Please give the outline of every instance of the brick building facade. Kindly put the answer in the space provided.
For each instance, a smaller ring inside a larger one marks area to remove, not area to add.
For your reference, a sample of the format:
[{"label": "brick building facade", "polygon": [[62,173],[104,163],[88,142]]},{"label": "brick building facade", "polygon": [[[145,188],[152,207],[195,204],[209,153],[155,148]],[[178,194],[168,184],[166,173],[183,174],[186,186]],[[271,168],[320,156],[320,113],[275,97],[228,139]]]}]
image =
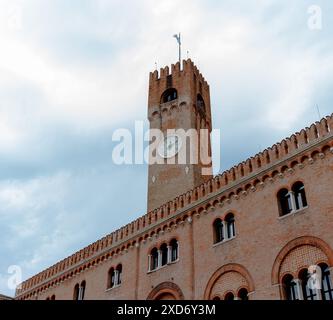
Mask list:
[{"label": "brick building facade", "polygon": [[[205,165],[201,163],[190,165],[150,164],[148,182],[148,213],[23,282],[16,292],[16,299],[251,299],[333,299],[333,192],[332,188],[333,170],[333,116],[331,115],[294,134],[280,142],[215,177],[208,175],[200,176]],[[186,60],[181,70],[179,63],[172,65],[171,72],[168,67],[150,74],[148,108],[148,117],[152,128],[158,128],[164,131],[170,128],[198,129],[203,128],[211,130],[211,120],[209,86],[192,61]],[[322,273],[322,289],[309,289],[307,269],[311,265],[317,265],[317,273]]]}]

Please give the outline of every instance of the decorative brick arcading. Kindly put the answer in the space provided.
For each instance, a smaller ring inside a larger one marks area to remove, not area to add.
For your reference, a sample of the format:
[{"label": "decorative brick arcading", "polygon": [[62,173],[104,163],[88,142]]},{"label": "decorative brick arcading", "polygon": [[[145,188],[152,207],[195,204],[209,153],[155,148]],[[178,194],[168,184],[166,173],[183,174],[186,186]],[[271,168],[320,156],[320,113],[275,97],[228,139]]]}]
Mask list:
[{"label": "decorative brick arcading", "polygon": [[246,288],[250,292],[254,292],[254,283],[252,278],[250,274],[247,269],[243,266],[239,264],[231,263],[223,266],[216,270],[209,280],[207,286],[205,290],[204,297],[205,300],[210,300],[217,296],[221,299],[223,299],[225,294],[231,290],[235,296],[239,289]]},{"label": "decorative brick arcading", "polygon": [[230,271],[220,276],[215,283],[211,291],[211,299],[217,296],[222,300],[223,299],[225,294],[230,291],[236,296],[239,289],[242,288],[248,288],[248,284],[245,278],[239,273],[234,271]]},{"label": "decorative brick arcading", "polygon": [[311,265],[320,263],[321,262],[328,262],[328,259],[324,252],[319,248],[314,246],[308,245],[304,245],[298,247],[293,250],[287,255],[282,263],[280,273],[280,278],[287,273],[293,275],[296,279],[298,276],[298,272],[303,268],[307,268]]},{"label": "decorative brick arcading", "polygon": [[281,282],[281,278],[288,272],[296,278],[301,268],[307,267],[311,264],[315,264],[323,262],[333,265],[333,252],[330,246],[320,238],[309,236],[302,236],[291,241],[282,248],[276,258],[272,270],[272,285],[275,285]]},{"label": "decorative brick arcading", "polygon": [[[75,267],[87,262],[85,268],[111,257],[111,249],[116,254],[132,247],[141,241],[145,241],[150,235],[143,235],[161,222],[173,217],[177,213],[191,208],[222,192],[226,194],[211,203],[207,203],[205,207],[198,209],[197,215],[210,209],[214,209],[214,205],[223,205],[223,201],[231,201],[245,195],[250,191],[261,187],[266,179],[272,179],[277,175],[282,175],[288,167],[273,171],[270,175],[265,175],[261,181],[255,178],[258,173],[263,174],[281,163],[286,159],[304,153],[314,145],[327,139],[326,147],[333,153],[333,114],[294,134],[269,148],[209,180],[184,194],[180,195],[173,200],[140,217],[132,222],[102,238],[22,283],[20,288],[16,292],[16,297],[21,297],[25,293],[33,290],[42,290],[41,285],[46,288],[75,275]],[[300,161],[309,161],[322,151],[316,151],[309,155],[304,155]],[[233,190],[234,186],[247,181],[253,179],[252,184],[247,184],[240,188]],[[184,61],[184,70],[195,67],[191,61]],[[172,67],[172,75],[181,72],[178,63]],[[168,76],[168,69],[164,68],[160,77]],[[151,75],[151,79],[158,79],[157,71]],[[299,166],[304,164],[295,161]],[[98,257],[101,253],[104,256]]]}]

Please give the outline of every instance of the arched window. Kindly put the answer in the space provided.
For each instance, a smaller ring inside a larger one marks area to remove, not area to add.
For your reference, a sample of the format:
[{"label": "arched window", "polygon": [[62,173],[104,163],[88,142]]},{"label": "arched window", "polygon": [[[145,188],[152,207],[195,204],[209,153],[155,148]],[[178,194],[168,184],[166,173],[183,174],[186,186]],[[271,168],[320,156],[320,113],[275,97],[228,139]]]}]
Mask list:
[{"label": "arched window", "polygon": [[302,286],[302,297],[298,297],[299,299],[308,300],[317,300],[317,295],[316,291],[311,289],[308,285],[309,274],[308,273],[308,269],[305,268],[300,271],[299,274],[298,279],[299,277],[301,288]]},{"label": "arched window", "polygon": [[84,298],[85,293],[86,283],[85,281],[82,281],[81,284],[82,285],[76,284],[74,288],[73,300],[83,300]]},{"label": "arched window", "polygon": [[177,260],[178,258],[178,241],[176,239],[172,239],[174,240],[171,240],[170,244],[171,248],[171,262],[173,262]]},{"label": "arched window", "polygon": [[122,266],[120,263],[116,268],[115,284],[116,285],[120,285],[122,281]]},{"label": "arched window", "polygon": [[292,203],[291,199],[290,194],[287,189],[282,189],[278,192],[277,196],[278,200],[278,204],[280,213],[280,216],[283,216],[289,214],[292,210]]},{"label": "arched window", "polygon": [[211,300],[218,301],[222,299],[218,296],[216,296]]},{"label": "arched window", "polygon": [[165,243],[161,245],[160,249],[162,257],[162,261],[161,262],[162,266],[166,265],[168,262],[168,250],[167,243],[166,245]]},{"label": "arched window", "polygon": [[112,288],[121,284],[122,276],[122,266],[120,263],[115,270],[112,266],[110,269],[108,273],[108,283],[107,285],[108,289]]},{"label": "arched window", "polygon": [[161,99],[161,103],[164,103],[169,102],[173,100],[177,99],[178,95],[177,94],[177,90],[173,88],[170,88],[166,90],[162,95]]},{"label": "arched window", "polygon": [[229,293],[226,293],[224,300],[225,300],[229,301],[234,300],[234,294],[231,292],[227,292]]},{"label": "arched window", "polygon": [[297,288],[297,283],[294,281],[293,276],[288,274],[283,279],[282,283],[284,290],[286,300],[299,300]]},{"label": "arched window", "polygon": [[199,93],[197,96],[197,109],[200,115],[200,116],[204,117],[206,113],[204,100],[203,99],[201,95]]},{"label": "arched window", "polygon": [[56,299],[55,295],[52,295],[51,298],[51,300],[55,300]]},{"label": "arched window", "polygon": [[218,218],[218,219],[215,220],[213,225],[214,231],[214,243],[218,243],[224,240],[223,228],[224,228],[222,220]]},{"label": "arched window", "polygon": [[231,213],[230,213],[226,216],[225,220],[227,232],[227,238],[229,239],[235,237],[235,222],[234,215]]},{"label": "arched window", "polygon": [[84,300],[86,285],[86,281],[82,281],[81,284],[79,294],[79,300]]},{"label": "arched window", "polygon": [[292,189],[295,199],[296,210],[301,209],[307,206],[307,202],[306,197],[304,185],[302,182],[296,182],[292,187]]},{"label": "arched window", "polygon": [[248,290],[245,288],[241,288],[238,292],[238,299],[240,300],[244,300],[242,301],[248,300]]},{"label": "arched window", "polygon": [[157,248],[153,248],[151,251],[151,270],[154,270],[158,268],[158,252]]},{"label": "arched window", "polygon": [[108,281],[107,288],[109,289],[113,287],[114,287],[115,283],[115,274],[114,269],[112,266],[109,270],[108,275]]},{"label": "arched window", "polygon": [[80,288],[79,284],[76,284],[74,288],[73,299],[74,300],[79,300],[79,294]]},{"label": "arched window", "polygon": [[321,264],[319,265],[322,271],[322,299],[324,300],[328,300],[332,301],[333,299],[333,287],[331,279],[330,271],[329,267],[325,264]]},{"label": "arched window", "polygon": [[47,296],[46,300],[50,300],[49,296],[48,298]]}]

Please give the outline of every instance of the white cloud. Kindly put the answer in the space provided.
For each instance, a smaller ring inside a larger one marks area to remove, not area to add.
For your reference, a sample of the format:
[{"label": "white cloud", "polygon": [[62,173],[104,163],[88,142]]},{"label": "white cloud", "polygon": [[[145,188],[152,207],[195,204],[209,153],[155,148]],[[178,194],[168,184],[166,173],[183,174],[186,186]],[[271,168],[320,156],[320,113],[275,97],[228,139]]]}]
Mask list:
[{"label": "white cloud", "polygon": [[[77,178],[71,176],[69,173],[64,172],[50,176],[37,178],[26,181],[1,181],[0,186],[0,222],[2,232],[0,256],[10,251],[12,254],[7,257],[6,261],[2,261],[0,271],[0,275],[6,279],[10,276],[6,272],[9,265],[19,265],[22,269],[24,277],[29,276],[39,271],[40,265],[45,266],[54,262],[54,257],[61,258],[71,245],[85,237],[81,234],[76,232],[76,228],[85,222],[77,209],[74,213],[69,207],[69,200],[72,195],[69,186],[73,187],[73,183]],[[1,281],[0,287],[0,291],[9,292],[5,281]]]},{"label": "white cloud", "polygon": [[[272,17],[274,29],[267,27],[262,17],[275,2],[262,2],[261,6],[247,5],[246,13],[227,11],[228,7],[221,6],[216,10],[202,1],[165,1],[159,2],[148,0],[140,3],[121,4],[117,1],[97,1],[92,3],[90,9],[104,17],[100,19],[88,13],[77,16],[74,22],[70,22],[65,14],[62,21],[69,34],[78,38],[91,37],[105,44],[112,43],[114,47],[102,67],[94,63],[93,59],[84,61],[87,65],[66,62],[64,54],[61,61],[44,43],[32,38],[30,29],[35,30],[30,17],[38,18],[32,10],[45,5],[38,1],[30,8],[22,4],[23,27],[21,31],[3,30],[0,54],[0,69],[7,70],[21,79],[38,87],[46,102],[40,110],[44,119],[58,119],[76,127],[94,128],[123,122],[130,118],[145,118],[148,71],[152,69],[156,60],[160,67],[177,59],[177,47],[172,35],[180,29],[184,36],[184,57],[188,48],[192,58],[208,72],[210,82],[227,75],[245,87],[244,80],[251,81],[250,86],[259,86],[261,82],[250,79],[264,80],[276,101],[270,108],[274,111],[280,102],[282,106],[297,101],[301,104],[305,99],[301,100],[297,97],[305,92],[310,95],[308,87],[312,83],[308,81],[299,83],[300,91],[297,95],[287,83],[298,76],[289,66],[294,63],[302,67],[308,66],[309,59],[299,49],[291,61],[289,47],[269,37],[283,31],[293,18],[294,11],[289,8],[277,17]],[[41,31],[40,39],[45,39],[50,28],[55,35],[53,24]],[[66,33],[59,30],[60,45],[66,42]],[[310,67],[315,67],[318,60],[313,56]],[[275,97],[282,91],[286,93],[284,98]],[[279,72],[271,66],[279,64]],[[136,9],[140,16],[133,14]],[[109,19],[104,19],[105,15],[109,15]],[[25,33],[30,36],[24,38]]]},{"label": "white cloud", "polygon": [[53,206],[60,210],[66,194],[68,181],[70,180],[70,175],[67,173],[59,173],[53,176],[41,177],[25,181],[15,180],[2,180],[0,183],[0,219],[9,218],[9,214],[12,223],[9,227],[13,230],[16,236],[15,241],[22,241],[24,238],[32,235],[42,227],[41,225],[44,212],[43,210],[46,210]]},{"label": "white cloud", "polygon": [[[93,145],[99,143],[100,135],[94,141],[87,143],[87,138],[115,126],[146,117],[148,72],[153,70],[155,61],[160,68],[176,61],[178,54],[176,41],[171,37],[179,30],[183,36],[183,58],[187,51],[211,85],[214,123],[223,129],[224,138],[222,152],[235,163],[243,154],[244,132],[248,141],[256,141],[258,132],[266,132],[263,143],[270,143],[278,134],[291,134],[299,124],[309,124],[313,119],[310,111],[314,102],[320,103],[319,93],[332,86],[333,65],[331,39],[331,32],[325,24],[322,33],[311,33],[307,28],[307,7],[305,1],[248,1],[160,1],[151,0],[126,2],[105,0],[48,2],[37,0],[27,2],[10,0],[0,2],[0,166],[0,173],[13,172],[18,176],[0,181],[0,242],[4,245],[0,249],[0,265],[0,291],[6,291],[3,274],[8,264],[14,262],[24,267],[26,276],[38,271],[75,248],[103,232],[109,232],[119,221],[125,222],[130,215],[139,216],[144,212],[144,199],[136,204],[127,204],[134,212],[123,206],[121,192],[129,192],[127,184],[119,175],[120,171],[114,168],[104,173],[106,160],[101,163],[98,157],[107,157],[111,151],[105,149],[90,162],[80,160],[80,150],[90,147],[84,155],[88,158],[90,153],[97,152]],[[134,172],[142,181],[134,178],[133,189],[145,189],[145,177],[141,172]],[[327,92],[322,99],[323,112],[332,111],[324,102],[329,96]],[[252,154],[257,152],[257,142],[246,144]],[[110,203],[118,214],[110,217]],[[27,177],[16,169],[32,172]],[[17,161],[25,168],[11,167]],[[327,9],[323,12],[325,21],[329,18]],[[67,155],[57,154],[58,150],[66,150]],[[132,171],[123,170],[123,174],[134,175]],[[63,157],[72,164],[61,163]],[[2,162],[8,157],[10,162]]]},{"label": "white cloud", "polygon": [[3,153],[5,151],[9,152],[13,145],[17,144],[20,141],[21,137],[21,133],[15,128],[8,123],[10,122],[6,119],[6,115],[4,115],[0,113],[0,147]]}]

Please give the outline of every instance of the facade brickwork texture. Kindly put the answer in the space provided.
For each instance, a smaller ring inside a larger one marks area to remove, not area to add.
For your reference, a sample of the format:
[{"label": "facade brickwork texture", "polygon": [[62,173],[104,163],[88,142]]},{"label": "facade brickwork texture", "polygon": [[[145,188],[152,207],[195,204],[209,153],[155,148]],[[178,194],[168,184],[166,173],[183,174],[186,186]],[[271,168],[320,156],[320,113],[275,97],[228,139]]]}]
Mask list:
[{"label": "facade brickwork texture", "polygon": [[242,288],[248,288],[249,286],[244,276],[241,274],[235,271],[229,271],[220,276],[214,284],[214,285],[211,292],[211,296],[214,297],[218,297],[222,300],[224,297],[219,295],[223,294],[227,294],[231,291],[234,295]]},{"label": "facade brickwork texture", "polygon": [[[180,177],[168,176],[166,165],[161,168],[151,166],[148,179],[150,185],[152,176],[156,175],[157,186],[148,186],[154,197],[148,199],[149,212],[141,217],[70,256],[22,283],[16,293],[16,299],[46,299],[54,295],[56,299],[73,299],[74,286],[86,281],[84,299],[203,299],[224,298],[227,292],[237,293],[240,288],[246,288],[250,300],[284,298],[281,289],[283,276],[287,273],[297,276],[299,270],[313,264],[325,263],[328,267],[333,268],[333,188],[333,116],[328,116],[228,170],[219,175],[201,180],[194,174],[190,174],[190,185],[182,170]],[[179,64],[172,66],[173,85],[179,92],[175,107],[164,129],[186,123],[187,128],[201,126],[211,128],[211,120],[208,84],[191,61],[186,60],[182,71]],[[157,72],[150,74],[149,105],[148,111],[151,127],[157,127],[155,121],[160,121],[160,98],[167,86],[164,82],[169,73],[169,69],[162,69],[159,77]],[[307,205],[282,216],[278,205],[278,194],[281,189],[291,190],[295,182],[303,182]],[[148,257],[154,248],[158,248],[174,239],[178,241],[178,258],[150,272]],[[218,243],[214,243],[214,222],[219,217],[223,222],[229,213],[233,214],[235,222],[235,236]],[[194,100],[200,85],[206,109],[204,121],[195,116],[198,112]],[[121,284],[108,288],[109,269],[121,265]],[[198,172],[202,165],[198,164],[190,167],[191,172]],[[158,183],[158,174],[167,173],[162,183]],[[178,192],[171,198],[171,190]]]}]

